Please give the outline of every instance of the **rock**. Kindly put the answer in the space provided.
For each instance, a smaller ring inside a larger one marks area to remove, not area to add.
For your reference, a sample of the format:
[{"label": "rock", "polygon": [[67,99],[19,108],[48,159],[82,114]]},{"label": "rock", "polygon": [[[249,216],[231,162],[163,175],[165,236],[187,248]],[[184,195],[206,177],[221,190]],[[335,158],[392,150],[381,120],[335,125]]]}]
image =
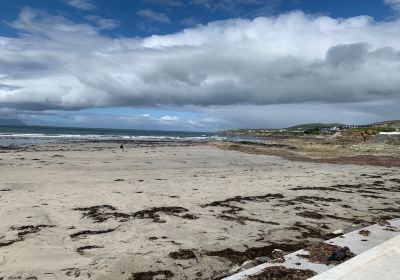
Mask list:
[{"label": "rock", "polygon": [[250,260],[245,262],[240,266],[240,268],[245,270],[248,269],[249,269],[257,265],[256,263]]},{"label": "rock", "polygon": [[241,271],[243,269],[238,265],[236,265],[229,270],[229,275],[235,274]]},{"label": "rock", "polygon": [[274,249],[271,254],[271,258],[274,259],[280,259],[284,258],[285,254],[286,253],[282,250],[278,249]]},{"label": "rock", "polygon": [[256,257],[258,258],[254,259],[254,263],[255,261],[258,265],[259,264],[265,263],[271,260],[271,258],[267,257]]},{"label": "rock", "polygon": [[334,251],[330,257],[328,258],[329,262],[330,260],[337,261],[342,261],[346,259],[349,255],[350,250],[349,249],[348,247],[344,247]]},{"label": "rock", "polygon": [[332,232],[333,235],[340,235],[344,233],[344,230],[343,229],[339,229],[337,230]]}]

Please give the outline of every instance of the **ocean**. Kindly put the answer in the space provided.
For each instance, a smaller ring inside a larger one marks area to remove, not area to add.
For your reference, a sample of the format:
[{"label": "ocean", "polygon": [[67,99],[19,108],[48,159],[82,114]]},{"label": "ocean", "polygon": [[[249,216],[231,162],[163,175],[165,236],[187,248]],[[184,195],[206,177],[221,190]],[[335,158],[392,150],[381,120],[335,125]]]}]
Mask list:
[{"label": "ocean", "polygon": [[71,141],[85,141],[96,140],[100,141],[121,140],[163,141],[198,141],[221,140],[227,139],[226,137],[212,132],[198,132],[176,131],[143,130],[125,129],[88,128],[62,127],[33,126],[0,126],[0,145],[19,145],[30,144],[51,143]]}]

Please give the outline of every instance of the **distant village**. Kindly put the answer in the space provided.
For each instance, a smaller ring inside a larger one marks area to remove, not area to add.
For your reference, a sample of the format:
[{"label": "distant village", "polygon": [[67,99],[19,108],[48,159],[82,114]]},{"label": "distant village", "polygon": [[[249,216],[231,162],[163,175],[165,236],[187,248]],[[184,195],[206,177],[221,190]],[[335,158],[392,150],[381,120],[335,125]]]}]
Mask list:
[{"label": "distant village", "polygon": [[223,133],[232,134],[262,136],[285,135],[319,135],[340,134],[344,136],[352,136],[356,137],[369,136],[373,136],[378,134],[395,135],[400,135],[400,119],[395,121],[388,121],[370,124],[362,125],[331,124],[324,124],[320,123],[300,125],[288,128],[276,129],[241,129],[225,131]]}]

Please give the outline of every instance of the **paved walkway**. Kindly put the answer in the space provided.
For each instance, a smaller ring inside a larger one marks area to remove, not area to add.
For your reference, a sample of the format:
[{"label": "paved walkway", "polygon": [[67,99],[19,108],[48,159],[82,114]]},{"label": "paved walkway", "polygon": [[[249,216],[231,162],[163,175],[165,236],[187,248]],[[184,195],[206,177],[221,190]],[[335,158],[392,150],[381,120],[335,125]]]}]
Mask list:
[{"label": "paved walkway", "polygon": [[396,280],[400,279],[400,234],[398,236],[359,255],[342,264],[323,273],[311,278],[313,280],[334,280],[338,279],[355,280],[363,279],[364,280]]},{"label": "paved walkway", "polygon": [[309,254],[306,250],[302,250],[286,255],[284,263],[265,263],[223,279],[226,280],[246,280],[248,276],[258,274],[268,267],[280,265],[288,268],[303,269],[309,269],[314,271],[319,274],[311,279],[316,280],[346,279],[381,280],[389,280],[393,279],[400,280],[400,219],[394,219],[389,221],[390,225],[381,225],[375,224],[362,229],[367,230],[371,233],[366,237],[359,234],[360,229],[347,233],[335,238],[325,241],[325,243],[341,246],[342,247],[347,246],[357,256],[342,264],[337,266],[313,263],[297,255]]}]

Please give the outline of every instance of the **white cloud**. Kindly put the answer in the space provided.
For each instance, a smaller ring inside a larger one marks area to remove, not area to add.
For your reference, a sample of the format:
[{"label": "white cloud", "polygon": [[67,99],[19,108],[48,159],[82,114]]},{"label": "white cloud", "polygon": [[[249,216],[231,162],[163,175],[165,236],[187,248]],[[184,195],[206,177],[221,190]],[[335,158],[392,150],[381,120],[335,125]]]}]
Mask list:
[{"label": "white cloud", "polygon": [[138,15],[147,19],[154,22],[167,23],[167,24],[171,23],[171,21],[169,17],[164,13],[159,13],[154,11],[150,9],[142,9],[137,12]]},{"label": "white cloud", "polygon": [[172,122],[179,121],[180,118],[177,116],[172,116],[166,115],[164,116],[163,116],[159,119],[162,121]]},{"label": "white cloud", "polygon": [[84,10],[93,10],[97,8],[97,7],[92,0],[64,0],[65,3],[77,9]]},{"label": "white cloud", "polygon": [[391,6],[393,9],[399,12],[400,12],[400,0],[384,0],[384,3]]},{"label": "white cloud", "polygon": [[[324,16],[312,16],[298,12],[272,17],[261,17],[253,20],[239,19],[211,23],[184,30],[175,34],[142,38],[110,38],[98,32],[98,28],[89,24],[78,24],[59,16],[54,16],[32,9],[24,9],[17,20],[12,25],[20,31],[20,37],[0,37],[0,107],[33,110],[70,110],[95,107],[122,106],[181,106],[192,105],[200,111],[207,111],[214,118],[236,122],[234,114],[244,119],[253,106],[270,106],[276,104],[340,104],[335,107],[348,106],[347,112],[360,110],[357,104],[387,102],[395,107],[400,105],[400,21],[374,22],[370,17],[357,17],[345,19],[336,19]],[[236,108],[232,114],[223,108]],[[372,108],[369,116],[375,116]],[[385,114],[381,109],[378,114]]]}]

